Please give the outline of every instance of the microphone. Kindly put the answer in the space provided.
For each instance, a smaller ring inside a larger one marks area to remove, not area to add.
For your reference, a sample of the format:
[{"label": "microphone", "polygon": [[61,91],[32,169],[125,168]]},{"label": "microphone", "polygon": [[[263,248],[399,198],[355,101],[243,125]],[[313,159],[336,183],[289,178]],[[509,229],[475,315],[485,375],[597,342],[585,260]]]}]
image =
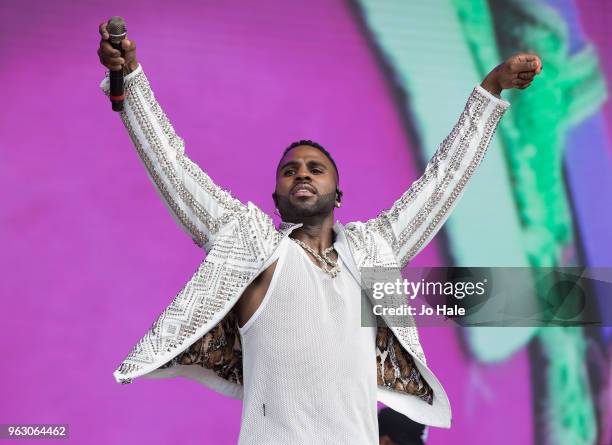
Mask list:
[{"label": "microphone", "polygon": [[[110,98],[113,111],[119,112],[124,110],[123,102],[125,97],[124,92],[124,77],[123,70],[110,70],[109,76],[110,78]],[[120,51],[123,58],[124,54],[121,44],[122,40],[126,38],[127,32],[124,19],[118,16],[112,16],[107,23],[107,29],[109,36],[109,42],[113,48]]]}]

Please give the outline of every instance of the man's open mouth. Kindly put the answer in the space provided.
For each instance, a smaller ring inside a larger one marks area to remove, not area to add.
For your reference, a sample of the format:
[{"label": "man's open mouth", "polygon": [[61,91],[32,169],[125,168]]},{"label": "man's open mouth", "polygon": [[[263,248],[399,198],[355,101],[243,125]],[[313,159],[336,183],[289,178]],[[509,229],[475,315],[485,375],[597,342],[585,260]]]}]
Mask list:
[{"label": "man's open mouth", "polygon": [[316,194],[316,190],[311,186],[307,184],[301,184],[297,186],[295,186],[292,190],[292,194],[295,196],[312,196]]}]

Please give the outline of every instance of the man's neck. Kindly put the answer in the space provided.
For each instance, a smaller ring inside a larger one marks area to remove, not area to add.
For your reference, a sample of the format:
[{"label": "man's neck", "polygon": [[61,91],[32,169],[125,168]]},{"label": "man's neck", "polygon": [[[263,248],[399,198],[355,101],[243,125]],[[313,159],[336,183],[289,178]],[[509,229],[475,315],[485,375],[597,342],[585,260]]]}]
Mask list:
[{"label": "man's neck", "polygon": [[292,232],[291,237],[299,240],[305,243],[314,250],[320,253],[333,244],[335,236],[333,229],[333,214],[318,221],[310,221],[307,219],[301,222],[303,225]]}]

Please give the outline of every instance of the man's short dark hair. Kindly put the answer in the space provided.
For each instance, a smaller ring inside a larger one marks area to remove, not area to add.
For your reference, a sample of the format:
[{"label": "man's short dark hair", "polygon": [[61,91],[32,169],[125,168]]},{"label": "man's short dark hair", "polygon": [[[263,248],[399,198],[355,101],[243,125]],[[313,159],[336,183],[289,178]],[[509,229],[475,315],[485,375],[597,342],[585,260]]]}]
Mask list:
[{"label": "man's short dark hair", "polygon": [[[291,143],[284,151],[281,160],[282,160],[289,151],[299,146],[309,146],[317,149],[323,153],[331,162],[333,164],[339,183],[339,174],[337,166],[334,160],[331,155],[323,146],[316,142],[309,140],[302,140]],[[280,160],[279,165],[280,167]]]}]

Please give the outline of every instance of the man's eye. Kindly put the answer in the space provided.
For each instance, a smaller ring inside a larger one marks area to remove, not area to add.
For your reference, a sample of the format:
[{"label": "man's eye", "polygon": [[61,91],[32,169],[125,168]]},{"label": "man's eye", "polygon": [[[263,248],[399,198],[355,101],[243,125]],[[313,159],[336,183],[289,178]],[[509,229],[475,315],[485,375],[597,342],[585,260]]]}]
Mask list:
[{"label": "man's eye", "polygon": [[316,168],[315,167],[312,171],[314,172],[312,173],[323,173],[322,169]]},{"label": "man's eye", "polygon": [[291,172],[292,174],[294,170],[290,169],[286,170],[285,169],[284,176],[288,176]]}]

